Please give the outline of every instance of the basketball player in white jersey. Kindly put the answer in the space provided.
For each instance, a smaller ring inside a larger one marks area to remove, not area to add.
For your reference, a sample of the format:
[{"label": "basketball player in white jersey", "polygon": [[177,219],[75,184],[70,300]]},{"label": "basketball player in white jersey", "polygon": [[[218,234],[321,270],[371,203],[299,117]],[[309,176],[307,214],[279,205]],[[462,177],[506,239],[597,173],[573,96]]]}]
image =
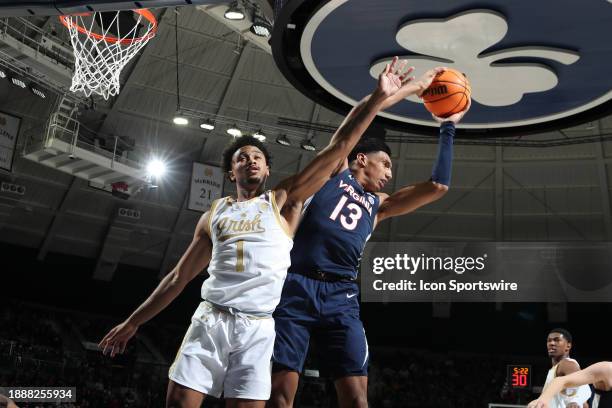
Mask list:
[{"label": "basketball player in white jersey", "polygon": [[236,183],[237,195],[215,201],[210,210],[203,215],[196,228],[193,240],[178,264],[161,282],[149,298],[125,321],[111,330],[100,342],[100,347],[112,356],[124,351],[128,340],[136,333],[138,327],[159,313],[182,291],[187,283],[208,266],[209,277],[202,286],[203,301],[197,309],[175,360],[170,369],[166,407],[199,407],[207,394],[218,397],[223,393],[228,407],[263,408],[270,395],[271,383],[270,371],[275,332],[272,314],[279,301],[290,258],[293,234],[299,221],[299,212],[287,211],[297,216],[282,217],[279,210],[302,206],[304,201],[318,190],[344,161],[378,112],[414,93],[423,92],[442,68],[428,71],[417,82],[408,76],[412,68],[403,73],[405,62],[399,63],[395,57],[379,77],[377,89],[352,110],[333,136],[328,146],[301,172],[283,181],[272,190],[265,190],[265,183],[270,171],[270,157],[264,145],[253,137],[243,137],[235,141],[224,154],[224,167],[231,181]]},{"label": "basketball player in white jersey", "polygon": [[[545,384],[545,388],[552,383],[555,378],[562,377],[581,370],[577,361],[569,357],[569,355],[572,345],[572,336],[566,329],[556,328],[549,333],[547,339],[547,346],[548,354],[551,359],[552,367],[548,372]],[[583,408],[583,404],[591,397],[591,389],[586,385],[577,387],[571,387],[563,389],[552,397],[550,408]],[[587,403],[586,408],[589,408]]]},{"label": "basketball player in white jersey", "polygon": [[531,402],[527,408],[552,408],[550,401],[559,393],[565,389],[578,387],[593,384],[595,393],[592,406],[591,408],[612,408],[612,362],[599,362],[584,369],[565,376],[556,378],[546,386],[538,399]]}]

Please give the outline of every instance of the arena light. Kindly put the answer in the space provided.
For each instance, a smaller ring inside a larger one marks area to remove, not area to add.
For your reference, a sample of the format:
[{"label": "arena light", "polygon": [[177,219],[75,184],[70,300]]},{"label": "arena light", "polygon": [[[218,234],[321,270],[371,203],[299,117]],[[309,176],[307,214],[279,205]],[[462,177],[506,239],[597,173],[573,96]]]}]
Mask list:
[{"label": "arena light", "polygon": [[188,125],[189,122],[187,118],[177,113],[175,117],[173,119],[173,123],[177,125],[182,126]]},{"label": "arena light", "polygon": [[286,135],[280,135],[280,136],[276,138],[276,142],[284,146],[289,146],[292,144]]},{"label": "arena light", "polygon": [[15,85],[23,89],[27,86],[25,82],[21,79],[16,77],[11,77],[11,82]]},{"label": "arena light", "polygon": [[214,130],[215,126],[213,122],[209,119],[205,120],[202,120],[200,123],[200,128],[206,130]]},{"label": "arena light", "polygon": [[256,13],[253,19],[253,23],[250,28],[250,31],[254,34],[258,36],[267,38],[271,36],[272,27],[263,17]]},{"label": "arena light", "polygon": [[8,77],[7,76],[6,72],[2,69],[0,69],[0,79],[4,79]]},{"label": "arena light", "polygon": [[252,135],[252,136],[256,138],[258,140],[262,142],[266,140],[266,136],[263,133],[261,129],[257,131]]},{"label": "arena light", "polygon": [[30,86],[30,91],[35,95],[41,98],[42,99],[46,99],[46,94],[42,89],[37,87],[33,85]]},{"label": "arena light", "polygon": [[165,174],[166,170],[166,164],[160,160],[158,159],[153,159],[148,162],[146,169],[148,175],[155,178],[159,178],[161,177]]},{"label": "arena light", "polygon": [[232,2],[224,14],[224,17],[229,20],[242,20],[245,18],[245,14],[241,6],[240,6],[238,1],[237,0]]},{"label": "arena light", "polygon": [[234,137],[238,137],[242,136],[242,132],[238,129],[236,125],[235,124],[226,130],[227,133]]},{"label": "arena light", "polygon": [[316,146],[313,144],[311,139],[304,139],[301,144],[302,149],[309,151],[314,151],[316,150]]}]

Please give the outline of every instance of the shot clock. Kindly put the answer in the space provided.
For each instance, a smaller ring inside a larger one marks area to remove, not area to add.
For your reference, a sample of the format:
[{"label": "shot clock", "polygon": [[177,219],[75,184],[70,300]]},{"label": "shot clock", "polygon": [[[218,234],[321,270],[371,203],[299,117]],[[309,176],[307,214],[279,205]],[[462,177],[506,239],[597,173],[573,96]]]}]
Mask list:
[{"label": "shot clock", "polygon": [[507,365],[507,379],[508,383],[512,389],[531,389],[531,378],[532,370],[530,365]]}]

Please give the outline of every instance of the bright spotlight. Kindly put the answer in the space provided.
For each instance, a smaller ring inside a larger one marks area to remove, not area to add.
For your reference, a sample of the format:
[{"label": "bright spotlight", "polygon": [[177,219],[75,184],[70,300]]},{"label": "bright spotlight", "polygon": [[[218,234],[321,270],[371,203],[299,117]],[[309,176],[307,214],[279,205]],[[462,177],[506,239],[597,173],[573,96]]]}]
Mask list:
[{"label": "bright spotlight", "polygon": [[188,124],[189,123],[188,119],[182,116],[178,115],[173,118],[173,123],[177,125],[184,126]]},{"label": "bright spotlight", "polygon": [[148,164],[146,169],[148,175],[154,177],[154,178],[158,178],[162,177],[165,173],[166,171],[166,167],[165,163],[158,159],[152,159]]},{"label": "bright spotlight", "polygon": [[214,130],[215,126],[213,122],[209,119],[208,120],[204,120],[200,122],[200,128],[204,129],[205,130]]},{"label": "bright spotlight", "polygon": [[231,3],[229,7],[224,14],[224,18],[231,20],[241,20],[245,18],[244,12],[238,1],[235,1]]},{"label": "bright spotlight", "polygon": [[258,140],[262,142],[266,140],[266,136],[264,134],[261,129],[260,129],[251,136],[255,137]]},{"label": "bright spotlight", "polygon": [[14,85],[21,88],[26,88],[26,83],[22,80],[19,78],[15,77],[11,77],[11,80]]},{"label": "bright spotlight", "polygon": [[232,136],[234,137],[238,137],[242,136],[242,133],[240,129],[238,129],[236,125],[233,125],[233,126],[227,129],[226,132]]}]

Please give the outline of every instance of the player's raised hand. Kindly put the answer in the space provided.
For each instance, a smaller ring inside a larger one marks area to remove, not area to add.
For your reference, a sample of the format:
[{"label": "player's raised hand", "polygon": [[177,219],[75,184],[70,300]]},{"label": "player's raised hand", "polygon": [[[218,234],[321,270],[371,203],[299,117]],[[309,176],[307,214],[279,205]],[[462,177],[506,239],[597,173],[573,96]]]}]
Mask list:
[{"label": "player's raised hand", "polygon": [[456,113],[445,118],[438,117],[432,114],[432,117],[439,123],[441,123],[447,121],[453,122],[455,124],[459,123],[465,114],[469,111],[471,104],[471,99],[469,99],[465,109],[460,112]]},{"label": "player's raised hand", "polygon": [[406,85],[415,79],[409,76],[414,69],[414,67],[407,67],[407,61],[403,60],[399,61],[398,57],[394,57],[391,63],[386,65],[385,69],[383,71],[379,76],[377,91],[383,97],[389,97],[394,95],[400,91],[406,89]]},{"label": "player's raised hand", "polygon": [[124,352],[128,341],[134,336],[138,328],[139,327],[127,321],[125,321],[112,329],[100,342],[98,346],[102,351],[104,355],[110,354],[111,357]]},{"label": "player's raised hand", "polygon": [[430,86],[436,76],[441,73],[445,71],[448,67],[436,67],[427,71],[416,81],[415,81],[419,88],[417,95],[420,97],[425,90]]}]

